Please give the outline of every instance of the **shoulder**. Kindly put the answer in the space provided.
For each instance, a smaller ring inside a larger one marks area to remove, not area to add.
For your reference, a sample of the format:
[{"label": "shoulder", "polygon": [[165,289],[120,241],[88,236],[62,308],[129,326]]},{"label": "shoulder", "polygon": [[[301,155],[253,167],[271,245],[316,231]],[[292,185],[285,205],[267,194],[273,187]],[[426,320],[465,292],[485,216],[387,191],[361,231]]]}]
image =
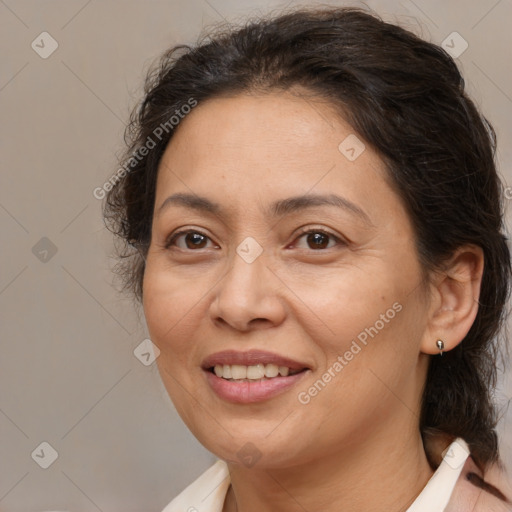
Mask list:
[{"label": "shoulder", "polygon": [[214,464],[203,473],[166,506],[162,512],[221,512],[226,494],[230,484],[230,480],[229,471],[226,463],[221,460],[217,460]]},{"label": "shoulder", "polygon": [[496,464],[492,465],[486,469],[484,474],[475,463],[471,456],[469,456],[463,468],[459,478],[456,484],[445,512],[466,512],[470,510],[473,512],[512,512],[512,488],[509,475],[505,471]]}]

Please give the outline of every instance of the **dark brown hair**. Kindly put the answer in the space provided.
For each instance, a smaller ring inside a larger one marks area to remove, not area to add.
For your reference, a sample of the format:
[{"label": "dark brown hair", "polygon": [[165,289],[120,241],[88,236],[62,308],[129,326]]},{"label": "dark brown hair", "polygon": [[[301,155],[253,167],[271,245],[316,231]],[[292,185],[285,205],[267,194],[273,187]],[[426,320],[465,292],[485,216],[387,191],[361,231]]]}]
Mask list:
[{"label": "dark brown hair", "polygon": [[[379,154],[387,166],[390,180],[404,202],[414,227],[419,258],[426,271],[437,269],[463,244],[475,244],[483,248],[485,264],[477,317],[465,339],[454,349],[431,359],[423,396],[420,426],[424,438],[437,431],[466,439],[477,462],[483,465],[498,459],[496,412],[490,396],[496,383],[499,332],[502,326],[510,279],[510,254],[503,232],[503,190],[494,163],[496,140],[494,130],[465,93],[464,82],[454,61],[443,49],[394,24],[384,22],[375,15],[356,8],[331,8],[317,10],[301,9],[215,32],[192,47],[181,45],[168,50],[147,77],[144,100],[132,116],[125,136],[128,147],[123,164],[130,167],[107,194],[103,212],[108,226],[124,244],[118,253],[122,261],[118,267],[125,288],[141,301],[145,259],[150,242],[157,172],[162,154],[174,131],[167,121],[192,99],[200,103],[212,97],[248,92],[289,91],[299,87],[337,107],[359,136]],[[150,139],[156,144],[143,156],[140,150]],[[163,136],[157,128],[166,124],[169,128]]]}]

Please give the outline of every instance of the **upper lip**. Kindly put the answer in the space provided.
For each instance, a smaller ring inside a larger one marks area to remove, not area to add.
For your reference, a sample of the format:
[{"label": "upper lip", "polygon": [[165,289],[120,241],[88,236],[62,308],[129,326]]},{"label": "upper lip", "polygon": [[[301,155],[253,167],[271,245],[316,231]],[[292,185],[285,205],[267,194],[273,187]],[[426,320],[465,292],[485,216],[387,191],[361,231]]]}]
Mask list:
[{"label": "upper lip", "polygon": [[293,370],[300,370],[309,368],[305,364],[280,355],[265,351],[257,350],[251,350],[243,352],[232,350],[227,350],[215,353],[208,356],[204,359],[201,366],[204,370],[208,370],[216,365],[239,365],[250,366],[260,364],[274,364],[278,366],[288,367]]}]

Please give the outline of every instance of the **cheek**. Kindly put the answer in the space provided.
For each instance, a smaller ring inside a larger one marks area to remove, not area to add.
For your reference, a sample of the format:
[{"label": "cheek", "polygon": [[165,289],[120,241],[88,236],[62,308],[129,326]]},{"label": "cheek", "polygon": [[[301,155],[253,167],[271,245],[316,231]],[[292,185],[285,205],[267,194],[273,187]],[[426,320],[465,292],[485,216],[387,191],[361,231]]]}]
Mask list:
[{"label": "cheek", "polygon": [[143,306],[146,322],[151,340],[160,349],[160,355],[156,361],[163,383],[176,409],[189,428],[194,432],[194,423],[189,416],[192,410],[189,397],[194,395],[195,382],[189,371],[190,359],[195,357],[194,348],[189,341],[197,330],[198,320],[193,316],[198,314],[198,297],[193,285],[187,285],[174,278],[171,273],[152,264],[148,260],[143,285]]},{"label": "cheek", "polygon": [[173,352],[173,362],[187,346],[186,341],[197,328],[197,316],[201,314],[201,291],[193,281],[183,281],[175,278],[172,273],[161,270],[148,262],[144,277],[143,290],[143,306],[145,318],[152,341],[157,345],[162,352]]},{"label": "cheek", "polygon": [[337,397],[336,401],[345,402],[348,396],[356,396],[376,408],[389,394],[388,386],[392,389],[400,389],[410,377],[410,373],[414,371],[425,321],[425,313],[419,293],[411,291],[409,283],[414,281],[413,276],[386,271],[366,267],[366,271],[355,276],[341,273],[333,279],[318,282],[308,288],[303,285],[297,295],[309,298],[307,303],[316,315],[309,315],[314,321],[303,325],[322,352],[322,363],[318,370],[322,380],[335,382],[318,402],[330,403],[331,397]]},{"label": "cheek", "polygon": [[372,269],[367,266],[363,269],[352,268],[348,269],[340,268],[322,276],[318,274],[310,279],[295,279],[293,289],[297,299],[296,304],[302,308],[303,313],[296,311],[297,318],[304,321],[303,328],[310,331],[311,339],[323,341],[324,348],[332,357],[332,353],[343,354],[350,346],[353,339],[368,337],[367,328],[373,333],[375,324],[378,332],[388,330],[395,317],[400,306],[393,308],[393,304],[400,301],[401,294],[396,282],[388,272]]}]

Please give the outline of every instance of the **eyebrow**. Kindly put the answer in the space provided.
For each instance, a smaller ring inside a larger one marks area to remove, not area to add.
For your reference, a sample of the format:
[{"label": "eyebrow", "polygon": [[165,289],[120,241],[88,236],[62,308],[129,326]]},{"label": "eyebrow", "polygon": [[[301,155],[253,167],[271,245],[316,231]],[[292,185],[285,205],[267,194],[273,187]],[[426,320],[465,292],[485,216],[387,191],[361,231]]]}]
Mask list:
[{"label": "eyebrow", "polygon": [[[323,206],[332,206],[349,212],[355,215],[368,224],[373,225],[367,214],[358,206],[347,199],[335,194],[320,195],[318,194],[306,194],[292,197],[276,201],[269,206],[267,214],[273,217],[281,217],[288,214],[314,207]],[[201,212],[222,216],[222,207],[217,203],[213,202],[206,198],[192,194],[184,193],[175,193],[164,200],[157,211],[157,215],[159,215],[170,206],[179,206],[195,210]]]}]

